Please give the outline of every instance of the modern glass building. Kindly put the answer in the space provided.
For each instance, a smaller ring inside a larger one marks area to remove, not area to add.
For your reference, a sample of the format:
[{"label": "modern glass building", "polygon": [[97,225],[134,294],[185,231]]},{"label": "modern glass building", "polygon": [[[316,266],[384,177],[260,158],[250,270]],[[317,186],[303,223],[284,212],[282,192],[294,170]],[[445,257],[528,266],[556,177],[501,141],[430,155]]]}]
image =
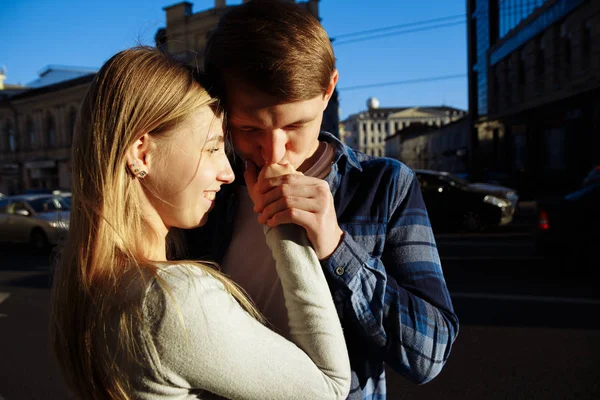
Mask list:
[{"label": "modern glass building", "polygon": [[498,0],[499,34],[500,38],[504,37],[508,32],[517,27],[520,23],[528,18],[539,7],[549,0]]},{"label": "modern glass building", "polygon": [[486,115],[488,104],[487,100],[488,70],[488,51],[491,45],[492,36],[493,32],[491,30],[493,24],[490,23],[493,16],[490,15],[490,0],[476,0],[474,12],[471,17],[475,25],[475,41],[476,61],[472,68],[476,83],[477,91],[477,115]]},{"label": "modern glass building", "polygon": [[488,52],[493,45],[504,38],[530,16],[535,13],[537,9],[552,0],[467,0],[467,11],[471,21],[471,33],[469,39],[470,50],[474,56],[473,62],[470,66],[469,77],[475,86],[476,98],[476,110],[468,110],[478,116],[484,116],[488,114],[488,70],[490,65]]},{"label": "modern glass building", "polygon": [[522,188],[539,194],[548,189],[572,188],[580,183],[582,174],[595,165],[600,164],[600,152],[594,150],[600,147],[600,46],[600,0],[467,0],[468,29],[469,116],[472,123],[469,150],[470,169],[473,175],[482,170],[494,170],[512,175]]}]

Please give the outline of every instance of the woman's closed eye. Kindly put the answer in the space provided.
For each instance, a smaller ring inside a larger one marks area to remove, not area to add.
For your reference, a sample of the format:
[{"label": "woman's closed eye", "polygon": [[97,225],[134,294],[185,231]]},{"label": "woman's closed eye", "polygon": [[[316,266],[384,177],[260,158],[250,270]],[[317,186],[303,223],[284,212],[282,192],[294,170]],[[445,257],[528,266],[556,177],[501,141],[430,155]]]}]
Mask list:
[{"label": "woman's closed eye", "polygon": [[220,146],[212,146],[205,149],[210,155],[215,154],[220,152],[224,152],[224,150],[225,150],[223,145],[218,145]]}]

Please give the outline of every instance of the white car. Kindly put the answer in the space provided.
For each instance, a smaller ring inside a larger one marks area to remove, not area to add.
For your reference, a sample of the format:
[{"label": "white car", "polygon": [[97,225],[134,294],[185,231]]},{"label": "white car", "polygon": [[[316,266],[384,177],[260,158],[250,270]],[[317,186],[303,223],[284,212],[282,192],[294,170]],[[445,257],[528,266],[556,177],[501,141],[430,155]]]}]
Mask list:
[{"label": "white car", "polygon": [[70,215],[69,205],[62,197],[49,194],[34,194],[30,195],[8,196],[0,198],[0,242],[28,243],[36,250],[44,250],[50,245],[56,245],[63,242],[68,232]]}]

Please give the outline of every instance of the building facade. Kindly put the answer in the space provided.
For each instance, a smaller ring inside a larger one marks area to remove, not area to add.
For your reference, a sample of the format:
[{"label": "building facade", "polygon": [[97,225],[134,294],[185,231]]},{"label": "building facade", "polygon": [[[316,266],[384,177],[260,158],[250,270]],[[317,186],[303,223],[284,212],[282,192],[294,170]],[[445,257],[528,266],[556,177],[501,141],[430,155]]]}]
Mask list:
[{"label": "building facade", "polygon": [[[204,64],[203,51],[210,33],[216,26],[222,15],[236,5],[227,5],[225,0],[214,0],[214,8],[194,13],[192,9],[193,4],[189,2],[181,2],[165,8],[167,26],[158,30],[155,36],[157,46],[185,63],[201,68]],[[336,89],[324,113],[322,129],[327,131],[339,137],[339,105],[338,94]],[[319,0],[308,0],[297,3],[299,7],[303,8],[320,21],[319,12]],[[295,2],[294,0],[280,0],[284,1]],[[243,0],[243,4],[249,0]]]},{"label": "building facade", "polygon": [[[4,69],[0,70],[0,193],[10,195],[33,189],[71,190],[71,144],[78,108],[94,77],[96,70],[65,66],[47,66],[39,74],[39,78],[25,86],[5,83],[7,75]],[[167,25],[155,34],[156,45],[184,62],[198,62],[202,66],[202,53],[208,34],[216,25],[219,19],[229,8],[224,0],[215,0],[214,8],[194,14],[191,3],[183,2],[165,8]],[[337,135],[339,127],[339,106],[336,91],[324,115],[323,128]],[[318,18],[318,0],[297,3]]]},{"label": "building facade", "polygon": [[474,173],[486,169],[512,174],[520,184],[519,190],[526,195],[536,196],[570,190],[579,185],[585,173],[600,162],[600,91],[600,2],[592,0],[468,0],[467,7],[470,20],[468,31],[469,39],[469,112],[473,119],[469,147],[471,151],[470,166]]},{"label": "building facade", "polygon": [[412,126],[387,138],[386,143],[388,155],[401,161],[412,169],[427,169],[451,172],[465,172],[467,167],[466,158],[468,145],[469,125],[469,119],[465,116],[457,120],[441,127],[434,127],[424,126],[420,129],[411,130]]},{"label": "building facade", "polygon": [[24,89],[0,92],[0,193],[7,195],[17,194],[30,189],[71,190],[71,146],[74,127],[79,105],[94,76],[88,73],[74,79],[70,79],[34,89]]},{"label": "building facade", "polygon": [[446,106],[422,107],[408,107],[380,108],[378,100],[370,97],[367,102],[368,109],[359,113],[350,115],[347,119],[343,121],[344,133],[343,139],[346,144],[353,148],[370,155],[396,157],[400,150],[389,146],[386,153],[386,139],[391,136],[397,134],[401,135],[403,130],[414,124],[421,124],[430,127],[441,127],[465,116],[465,111]]}]

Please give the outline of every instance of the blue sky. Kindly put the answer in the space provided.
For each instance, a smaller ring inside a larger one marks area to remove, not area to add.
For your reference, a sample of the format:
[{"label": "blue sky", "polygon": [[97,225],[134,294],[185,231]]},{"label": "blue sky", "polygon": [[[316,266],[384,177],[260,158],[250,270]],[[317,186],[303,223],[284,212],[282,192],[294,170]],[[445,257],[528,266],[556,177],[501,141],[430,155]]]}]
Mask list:
[{"label": "blue sky", "polygon": [[[154,44],[153,38],[157,29],[166,25],[164,7],[179,2],[166,0],[114,0],[93,1],[69,0],[4,0],[0,17],[4,45],[0,57],[0,64],[7,68],[7,83],[27,83],[36,79],[40,70],[47,65],[54,64],[98,68],[114,53],[137,44]],[[453,26],[344,44],[341,38],[334,45],[340,77],[339,81],[341,113],[342,118],[365,109],[367,97],[374,96],[379,99],[381,107],[445,104],[463,109],[467,107],[467,77],[445,80],[351,90],[350,87],[466,73],[466,24]],[[331,37],[356,32],[465,13],[465,0],[421,0],[417,1],[395,0],[320,0],[320,14],[323,25]],[[194,12],[212,8],[215,0],[197,0],[192,2]],[[241,4],[240,0],[229,0],[226,4]]]}]

